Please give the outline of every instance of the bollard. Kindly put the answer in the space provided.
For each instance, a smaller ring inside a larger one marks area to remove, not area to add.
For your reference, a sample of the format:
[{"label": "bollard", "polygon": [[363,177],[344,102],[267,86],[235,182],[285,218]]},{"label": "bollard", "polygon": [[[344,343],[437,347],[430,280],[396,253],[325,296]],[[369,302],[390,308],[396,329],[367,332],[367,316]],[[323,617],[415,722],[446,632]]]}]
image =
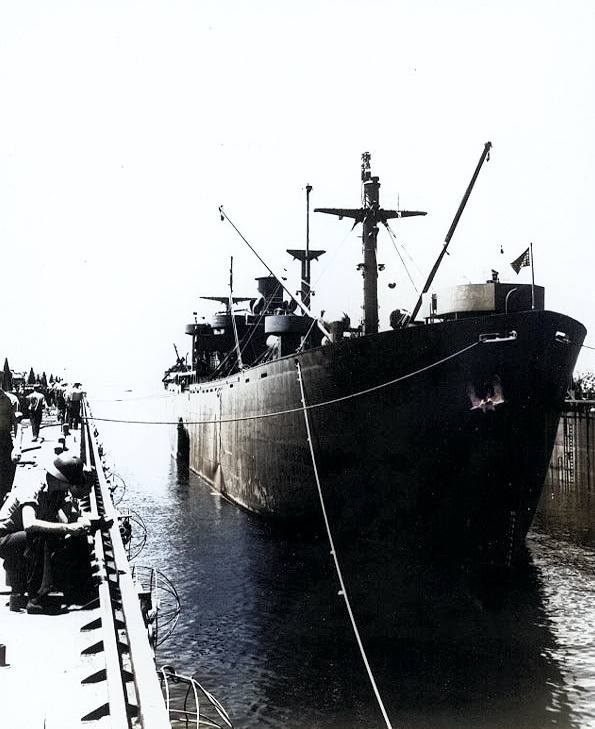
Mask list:
[{"label": "bollard", "polygon": [[4,644],[0,644],[0,667],[7,667],[6,658],[6,647]]}]

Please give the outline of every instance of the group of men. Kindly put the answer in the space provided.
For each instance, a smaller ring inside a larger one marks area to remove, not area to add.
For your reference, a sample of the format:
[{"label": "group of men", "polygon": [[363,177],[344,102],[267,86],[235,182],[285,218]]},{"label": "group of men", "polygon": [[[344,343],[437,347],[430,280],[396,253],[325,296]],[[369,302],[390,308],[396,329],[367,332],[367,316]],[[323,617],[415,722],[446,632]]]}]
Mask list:
[{"label": "group of men", "polygon": [[[0,558],[4,560],[7,584],[11,587],[9,609],[19,612],[25,610],[31,614],[48,612],[49,596],[57,591],[70,603],[80,603],[87,598],[92,582],[89,566],[89,541],[87,536],[92,530],[91,520],[80,510],[80,501],[90,494],[93,474],[87,473],[80,458],[71,454],[66,447],[56,447],[41,471],[36,468],[23,471],[15,481],[15,472],[21,457],[21,416],[19,399],[0,388]],[[47,404],[40,388],[36,388],[27,399],[34,443],[38,440],[42,414]],[[77,412],[80,419],[80,397]]]},{"label": "group of men", "polygon": [[84,392],[81,388],[81,382],[75,382],[71,387],[67,383],[59,382],[55,382],[48,392],[48,396],[50,403],[56,406],[59,421],[68,423],[71,428],[78,428],[80,421],[80,413],[81,403]]}]

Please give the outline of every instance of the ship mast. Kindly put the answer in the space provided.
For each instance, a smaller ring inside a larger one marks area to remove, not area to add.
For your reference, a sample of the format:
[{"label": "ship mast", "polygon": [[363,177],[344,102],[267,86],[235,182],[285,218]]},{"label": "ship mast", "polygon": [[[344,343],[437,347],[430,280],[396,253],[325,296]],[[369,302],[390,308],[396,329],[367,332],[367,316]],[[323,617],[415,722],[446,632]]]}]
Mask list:
[{"label": "ship mast", "polygon": [[362,234],[362,244],[364,260],[359,266],[363,276],[363,289],[364,335],[378,333],[378,268],[376,252],[377,248],[378,225],[381,223],[386,226],[388,219],[425,215],[425,212],[413,211],[385,210],[380,207],[379,196],[380,181],[378,176],[372,176],[370,166],[371,154],[366,152],[362,156],[361,174],[362,180],[362,207],[358,209],[316,208],[314,212],[322,212],[339,216],[339,218],[349,217],[354,219],[354,226],[361,222],[363,227]]},{"label": "ship mast", "polygon": [[301,262],[301,301],[306,308],[310,309],[311,287],[311,269],[310,262],[319,258],[326,251],[318,250],[310,250],[309,244],[310,240],[309,232],[310,228],[310,194],[312,190],[312,186],[307,183],[306,188],[306,249],[286,249],[288,253]]}]

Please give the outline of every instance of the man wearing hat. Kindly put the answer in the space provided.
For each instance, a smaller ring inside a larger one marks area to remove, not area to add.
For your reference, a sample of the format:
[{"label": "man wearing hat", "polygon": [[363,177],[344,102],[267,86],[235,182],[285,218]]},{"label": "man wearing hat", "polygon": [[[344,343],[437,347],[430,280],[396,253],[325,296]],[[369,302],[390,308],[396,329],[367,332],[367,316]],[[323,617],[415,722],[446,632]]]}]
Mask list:
[{"label": "man wearing hat", "polygon": [[68,384],[63,382],[59,382],[56,386],[55,391],[55,397],[58,414],[58,420],[61,422],[65,422],[66,416],[66,402],[65,397],[68,385]]},{"label": "man wearing hat", "polygon": [[80,382],[75,382],[72,388],[66,390],[65,397],[68,423],[71,428],[77,429],[80,421],[81,402],[84,394]]},{"label": "man wearing hat", "polygon": [[55,583],[57,577],[62,571],[55,558],[57,554],[64,555],[64,546],[68,544],[68,550],[82,556],[82,560],[88,568],[88,541],[85,536],[90,532],[91,521],[80,514],[76,500],[89,494],[90,488],[81,458],[63,453],[46,465],[45,477],[39,484],[23,483],[12,490],[0,511],[0,558],[4,559],[7,581],[11,586],[10,609],[16,611],[26,607],[29,613],[44,612],[43,597],[51,591],[63,586]]}]

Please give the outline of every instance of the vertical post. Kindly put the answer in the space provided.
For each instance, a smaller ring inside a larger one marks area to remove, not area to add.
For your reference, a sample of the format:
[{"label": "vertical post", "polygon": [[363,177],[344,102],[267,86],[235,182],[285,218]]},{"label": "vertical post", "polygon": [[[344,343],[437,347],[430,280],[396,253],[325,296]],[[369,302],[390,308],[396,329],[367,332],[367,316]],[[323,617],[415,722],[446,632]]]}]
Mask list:
[{"label": "vertical post", "polygon": [[233,307],[233,257],[232,255],[230,265],[230,279],[229,286],[230,290],[229,301],[229,313],[231,318],[234,335],[237,357],[238,370],[243,371],[243,365],[241,351],[237,329],[235,318],[235,313]]},{"label": "vertical post", "polygon": [[379,208],[379,178],[371,176],[369,168],[369,156],[362,165],[363,191],[364,203],[363,207],[366,212],[363,222],[362,238],[364,261],[363,267],[364,289],[364,335],[378,333],[378,298],[377,289],[378,285],[377,254],[377,238],[378,234],[377,215]]},{"label": "vertical post", "polygon": [[533,252],[532,243],[530,243],[530,259],[531,265],[532,285],[531,289],[532,303],[532,309],[535,309],[535,292],[534,273]]},{"label": "vertical post", "polygon": [[306,185],[306,254],[303,261],[302,282],[302,302],[306,307],[310,308],[310,296],[311,276],[309,240],[310,236],[309,226],[310,222],[310,194],[312,190],[312,186],[309,184]]}]

